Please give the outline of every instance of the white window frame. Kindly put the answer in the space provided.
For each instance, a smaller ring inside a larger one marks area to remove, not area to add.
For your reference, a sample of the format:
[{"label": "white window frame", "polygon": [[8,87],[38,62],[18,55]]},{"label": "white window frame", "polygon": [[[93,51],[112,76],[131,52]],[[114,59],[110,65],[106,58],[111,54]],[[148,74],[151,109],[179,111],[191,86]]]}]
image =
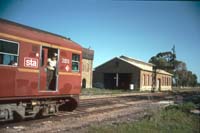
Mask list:
[{"label": "white window frame", "polygon": [[10,66],[15,67],[19,66],[19,50],[20,46],[19,42],[12,41],[10,40],[2,39],[0,38],[1,41],[9,42],[14,43],[16,43],[18,47],[17,52],[17,54],[6,53],[4,52],[0,52],[0,54],[9,55],[11,55],[12,57],[12,55],[17,57],[17,65],[12,65],[4,64],[0,64],[0,66]]},{"label": "white window frame", "polygon": [[[80,72],[80,55],[75,53],[72,53],[72,72]],[[78,70],[73,70],[73,63],[77,63],[78,65]],[[77,61],[73,60],[73,55],[75,55],[79,56],[79,61]]]}]

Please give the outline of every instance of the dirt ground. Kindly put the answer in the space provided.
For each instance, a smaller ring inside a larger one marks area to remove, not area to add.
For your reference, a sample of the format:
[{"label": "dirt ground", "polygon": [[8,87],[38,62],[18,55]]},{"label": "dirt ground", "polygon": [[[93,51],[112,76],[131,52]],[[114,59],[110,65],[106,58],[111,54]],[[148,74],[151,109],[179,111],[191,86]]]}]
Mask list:
[{"label": "dirt ground", "polygon": [[[148,101],[141,101],[133,103],[128,103],[130,106],[110,111],[103,112],[93,113],[86,115],[82,115],[74,117],[69,117],[68,118],[69,114],[65,115],[62,115],[57,117],[53,116],[43,120],[37,120],[25,121],[14,124],[10,124],[6,125],[0,129],[0,132],[13,133],[19,132],[28,133],[34,133],[49,132],[56,133],[58,132],[63,133],[70,132],[74,133],[87,132],[88,127],[89,127],[93,125],[105,124],[105,123],[109,124],[113,124],[130,121],[135,121],[139,120],[145,116],[151,114],[150,110],[153,111],[159,110],[158,109],[162,106],[158,103],[151,103]],[[91,112],[95,110],[95,108],[91,108],[90,107],[89,112]],[[104,107],[100,107],[103,108],[109,108],[106,106]],[[115,106],[116,108],[116,105],[112,105]]]},{"label": "dirt ground", "polygon": [[[15,123],[11,123],[5,124],[0,126],[0,132],[5,133],[14,133],[18,132],[23,133],[41,133],[45,132],[58,133],[64,133],[68,132],[77,133],[82,133],[87,132],[89,127],[91,126],[103,124],[117,124],[125,122],[136,121],[140,120],[145,117],[150,115],[158,111],[162,108],[170,104],[174,104],[174,101],[170,100],[165,100],[167,99],[157,101],[153,100],[145,99],[136,101],[132,101],[132,99],[127,100],[127,99],[118,100],[113,102],[112,103],[99,106],[90,106],[83,108],[78,109],[72,112],[62,113],[62,112],[54,116],[51,116],[46,118],[35,120],[24,121]],[[177,98],[179,102],[182,101],[182,97],[180,96]],[[169,99],[173,98],[172,96],[168,96]],[[83,99],[87,99],[85,96]]]}]

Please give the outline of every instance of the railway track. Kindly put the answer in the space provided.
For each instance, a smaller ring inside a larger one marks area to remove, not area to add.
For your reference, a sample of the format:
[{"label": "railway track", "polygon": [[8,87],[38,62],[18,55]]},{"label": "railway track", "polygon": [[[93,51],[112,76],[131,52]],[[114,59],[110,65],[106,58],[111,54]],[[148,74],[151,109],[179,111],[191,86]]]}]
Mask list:
[{"label": "railway track", "polygon": [[[73,117],[84,115],[94,113],[92,114],[96,113],[112,111],[113,110],[123,108],[130,106],[131,105],[127,103],[129,102],[133,102],[140,101],[149,100],[149,97],[153,97],[149,95],[144,94],[146,95],[125,96],[113,97],[100,98],[94,99],[86,99],[80,100],[79,107],[75,110],[72,112],[62,112],[56,113],[56,114],[49,117],[43,117],[43,119],[29,120],[24,121],[20,122],[13,122],[1,123],[1,125],[7,125],[12,124],[19,123],[23,123],[23,122],[27,123],[31,121],[44,121],[52,118],[64,116]],[[162,97],[162,94],[158,94],[154,94],[156,100],[158,97],[158,95],[160,96],[159,97]],[[117,107],[112,105],[116,105],[117,103]],[[113,106],[112,108],[110,107]],[[101,108],[104,107],[106,108]],[[94,109],[91,109],[92,108]],[[1,129],[1,126],[0,127]]]},{"label": "railway track", "polygon": [[[156,107],[152,104],[154,104],[161,100],[173,100],[175,96],[169,93],[149,93],[149,94],[129,96],[110,97],[93,99],[86,99],[80,100],[80,103],[78,108],[72,112],[60,112],[55,114],[55,115],[47,117],[41,119],[31,120],[19,122],[9,123],[5,123],[0,125],[0,132],[7,132],[9,129],[9,132],[16,132],[16,129],[13,127],[19,127],[23,124],[23,128],[22,131],[27,132],[31,130],[36,127],[38,127],[38,130],[34,132],[40,132],[39,128],[42,131],[51,131],[46,128],[53,128],[52,130],[53,131],[57,131],[58,129],[64,131],[65,131],[69,128],[76,128],[85,125],[92,122],[97,120],[91,120],[96,118],[101,119],[102,115],[107,115],[107,118],[104,118],[104,120],[108,119],[112,119],[110,118],[113,112],[119,112],[121,111],[122,116],[116,116],[119,117],[123,117],[123,115],[129,115],[129,113],[125,114],[126,110],[131,110],[132,112],[133,110],[132,115],[137,115],[135,114],[143,112],[149,108]],[[57,127],[54,128],[55,125],[51,123],[59,123]],[[80,123],[81,120],[83,124],[78,124],[76,123]],[[87,122],[84,121],[87,119]],[[184,94],[185,96],[188,94]],[[61,123],[65,123],[64,125]],[[51,125],[50,127],[47,125]]]},{"label": "railway track", "polygon": [[[115,109],[118,109],[128,107],[133,104],[139,106],[138,103],[146,103],[152,101],[157,101],[164,98],[164,96],[166,96],[169,94],[163,94],[163,93],[158,94],[154,93],[156,94],[150,94],[129,96],[111,97],[104,98],[90,99],[85,99],[80,101],[79,106],[76,110],[71,113],[71,112],[68,113],[64,112],[60,112],[56,114],[56,116],[67,115],[73,115],[74,117],[74,114],[82,114],[89,113],[89,114],[97,112],[104,112],[111,111]],[[103,110],[102,107],[105,107]],[[93,110],[97,109],[96,110],[96,111]],[[91,109],[92,108],[94,109]]]}]

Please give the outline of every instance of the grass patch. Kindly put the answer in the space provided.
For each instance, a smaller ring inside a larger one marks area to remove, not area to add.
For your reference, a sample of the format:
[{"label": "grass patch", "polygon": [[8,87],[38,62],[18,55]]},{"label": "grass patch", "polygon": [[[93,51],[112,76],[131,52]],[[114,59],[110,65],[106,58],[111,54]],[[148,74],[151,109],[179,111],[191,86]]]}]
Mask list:
[{"label": "grass patch", "polygon": [[132,90],[126,89],[128,90],[122,89],[107,89],[93,88],[85,88],[81,89],[81,94],[84,95],[95,95],[110,94],[114,94],[129,93],[133,93],[140,92],[136,90]]},{"label": "grass patch", "polygon": [[167,110],[179,110],[183,112],[187,113],[191,112],[189,111],[198,107],[193,103],[192,102],[188,102],[183,104],[177,105],[170,105],[164,109]]},{"label": "grass patch", "polygon": [[152,117],[146,118],[140,121],[136,122],[124,123],[116,125],[110,125],[94,126],[90,128],[88,132],[91,133],[199,133],[200,131],[200,125],[199,116],[195,116],[189,113],[187,109],[191,109],[196,105],[192,105],[192,103],[187,103],[184,105],[172,106],[168,108],[162,110],[158,113],[154,114]]}]

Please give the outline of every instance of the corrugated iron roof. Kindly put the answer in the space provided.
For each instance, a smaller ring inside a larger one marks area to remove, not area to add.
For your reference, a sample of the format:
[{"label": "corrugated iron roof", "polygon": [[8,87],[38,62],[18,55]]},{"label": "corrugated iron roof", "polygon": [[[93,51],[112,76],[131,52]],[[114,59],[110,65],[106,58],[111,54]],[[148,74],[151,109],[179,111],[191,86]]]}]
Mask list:
[{"label": "corrugated iron roof", "polygon": [[148,63],[138,60],[131,58],[123,55],[119,57],[120,59],[124,60],[130,64],[135,66],[143,70],[152,71],[153,71],[153,67],[154,65],[150,63]]},{"label": "corrugated iron roof", "polygon": [[161,74],[170,75],[172,76],[173,74],[170,73],[160,69],[157,69],[156,72]]},{"label": "corrugated iron roof", "polygon": [[[153,72],[153,67],[156,65],[149,63],[148,63],[135,59],[134,59],[123,55],[119,57],[115,57],[108,61],[96,67],[97,68],[103,65],[104,65],[109,62],[115,59],[118,59],[127,63],[129,63],[129,64],[142,70],[149,71]],[[157,69],[156,72],[158,73],[172,76],[172,74],[160,69]]]}]

